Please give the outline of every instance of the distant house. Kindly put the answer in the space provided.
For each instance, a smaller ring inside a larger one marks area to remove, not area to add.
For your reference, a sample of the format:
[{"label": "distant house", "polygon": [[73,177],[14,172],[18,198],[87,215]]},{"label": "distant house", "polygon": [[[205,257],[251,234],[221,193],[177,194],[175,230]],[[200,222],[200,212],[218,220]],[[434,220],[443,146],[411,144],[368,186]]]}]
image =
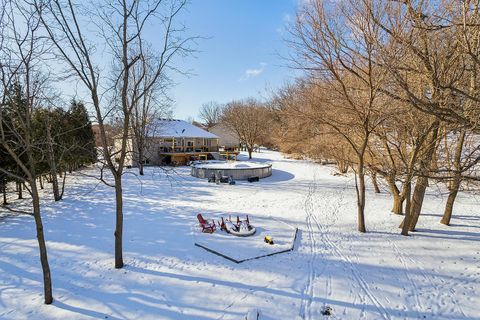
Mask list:
[{"label": "distant house", "polygon": [[[100,128],[98,124],[94,123],[93,125],[92,123],[92,130],[94,134],[95,140],[95,146],[98,147],[102,147],[102,145],[100,133]],[[110,146],[114,145],[113,144],[113,129],[111,125],[105,124],[104,123],[105,133],[106,131],[107,143]]]},{"label": "distant house", "polygon": [[220,154],[226,158],[231,158],[231,157],[235,158],[239,153],[241,146],[241,141],[237,134],[227,126],[221,123],[218,123],[209,129],[209,131],[219,137],[219,150]]},{"label": "distant house", "polygon": [[[195,126],[183,120],[167,119],[160,119],[152,123],[149,127],[147,132],[145,154],[145,164],[160,165],[179,165],[186,164],[189,160],[210,159],[219,158],[219,136]],[[127,153],[126,166],[137,166],[134,155],[138,153],[138,148],[132,136],[127,143]],[[116,138],[115,141],[115,149],[120,149],[121,139]]]}]

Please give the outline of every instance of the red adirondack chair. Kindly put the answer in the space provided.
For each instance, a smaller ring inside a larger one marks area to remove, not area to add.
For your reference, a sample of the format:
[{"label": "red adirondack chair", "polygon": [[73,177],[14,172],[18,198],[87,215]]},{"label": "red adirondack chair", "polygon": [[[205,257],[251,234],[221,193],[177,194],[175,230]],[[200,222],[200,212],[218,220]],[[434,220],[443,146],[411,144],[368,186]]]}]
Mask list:
[{"label": "red adirondack chair", "polygon": [[205,220],[201,214],[198,214],[197,217],[199,224],[202,229],[202,232],[208,233],[212,233],[216,230],[216,226],[213,220],[209,221],[210,220]]}]

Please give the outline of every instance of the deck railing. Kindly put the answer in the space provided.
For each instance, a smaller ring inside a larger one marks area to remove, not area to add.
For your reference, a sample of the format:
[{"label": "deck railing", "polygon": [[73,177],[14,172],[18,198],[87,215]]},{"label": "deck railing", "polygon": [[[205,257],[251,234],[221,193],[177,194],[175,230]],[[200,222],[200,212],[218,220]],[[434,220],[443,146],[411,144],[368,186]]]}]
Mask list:
[{"label": "deck railing", "polygon": [[165,147],[160,147],[159,150],[160,153],[179,153],[198,152],[218,152],[219,149],[218,146],[167,146]]}]

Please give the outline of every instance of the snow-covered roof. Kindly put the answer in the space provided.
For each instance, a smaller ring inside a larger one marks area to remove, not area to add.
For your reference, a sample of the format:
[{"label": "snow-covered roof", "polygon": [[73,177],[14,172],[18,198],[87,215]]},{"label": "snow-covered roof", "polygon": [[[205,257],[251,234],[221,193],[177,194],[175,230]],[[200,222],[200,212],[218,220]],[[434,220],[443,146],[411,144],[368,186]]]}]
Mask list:
[{"label": "snow-covered roof", "polygon": [[163,137],[188,138],[220,138],[214,134],[200,128],[188,122],[182,120],[170,119],[159,119],[152,123],[148,131],[148,137],[155,137],[159,138]]}]

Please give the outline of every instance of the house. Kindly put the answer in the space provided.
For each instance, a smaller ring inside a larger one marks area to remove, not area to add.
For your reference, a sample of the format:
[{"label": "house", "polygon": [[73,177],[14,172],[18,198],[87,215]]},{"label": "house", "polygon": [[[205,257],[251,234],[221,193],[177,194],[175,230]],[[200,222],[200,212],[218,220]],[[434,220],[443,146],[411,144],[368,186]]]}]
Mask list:
[{"label": "house", "polygon": [[236,157],[239,153],[241,147],[241,143],[240,139],[236,133],[223,123],[218,123],[211,127],[208,131],[219,137],[219,153],[224,157],[228,159],[232,158],[236,159]]},{"label": "house", "polygon": [[[98,147],[103,147],[100,134],[100,129],[99,124],[95,123],[93,124],[92,125],[92,130],[94,134],[95,142],[95,146]],[[114,137],[113,131],[114,131],[112,126],[108,124],[104,124],[104,127],[107,139],[107,145],[109,146],[113,145],[113,135]]]},{"label": "house", "polygon": [[[145,144],[145,164],[160,165],[182,165],[191,160],[210,159],[216,159],[220,158],[219,152],[219,137],[188,122],[182,120],[170,119],[158,119],[148,126]],[[127,149],[126,166],[137,166],[135,154],[138,154],[138,147],[132,136],[127,142]],[[115,147],[118,151],[122,140],[117,138],[115,141]]]}]

